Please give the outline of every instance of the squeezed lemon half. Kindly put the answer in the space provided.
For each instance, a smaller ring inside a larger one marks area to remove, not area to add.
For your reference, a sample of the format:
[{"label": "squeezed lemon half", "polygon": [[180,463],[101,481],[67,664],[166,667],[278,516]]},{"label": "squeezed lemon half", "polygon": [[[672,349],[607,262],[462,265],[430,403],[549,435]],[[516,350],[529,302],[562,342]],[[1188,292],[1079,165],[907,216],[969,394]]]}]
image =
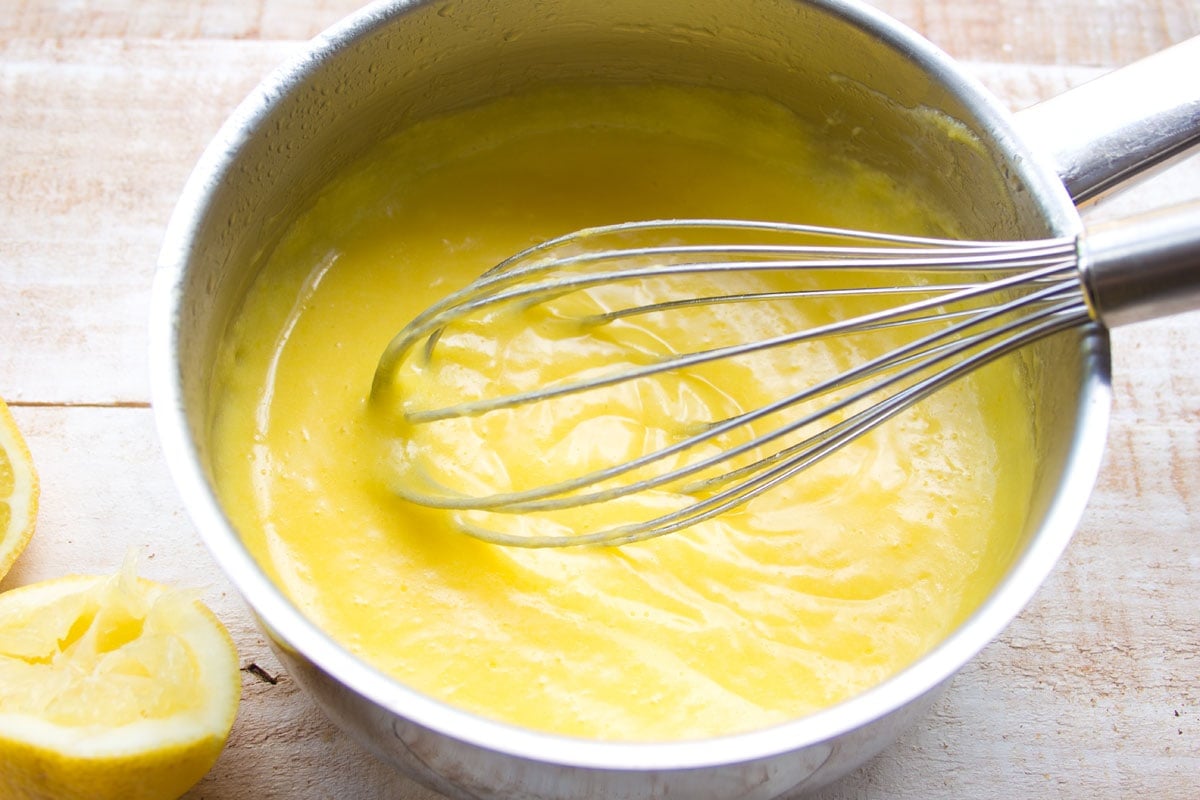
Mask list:
[{"label": "squeezed lemon half", "polygon": [[0,578],[3,578],[31,538],[36,517],[39,493],[39,483],[29,450],[7,405],[0,398]]},{"label": "squeezed lemon half", "polygon": [[0,798],[15,799],[162,800],[179,797],[210,769],[224,746],[236,714],[240,691],[240,672],[234,644],[217,618],[191,594],[136,577],[132,558],[117,576],[73,576],[37,583],[0,594]]}]

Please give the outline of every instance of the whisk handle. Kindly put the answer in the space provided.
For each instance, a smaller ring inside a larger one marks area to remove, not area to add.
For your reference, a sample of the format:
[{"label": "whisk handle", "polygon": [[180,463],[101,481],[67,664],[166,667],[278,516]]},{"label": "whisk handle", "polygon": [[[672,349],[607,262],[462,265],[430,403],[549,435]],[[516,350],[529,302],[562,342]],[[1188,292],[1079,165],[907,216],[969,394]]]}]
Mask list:
[{"label": "whisk handle", "polygon": [[1200,309],[1200,200],[1185,204],[1125,219],[1116,224],[1091,228],[1080,242],[1080,264],[1092,311],[1109,328]]}]

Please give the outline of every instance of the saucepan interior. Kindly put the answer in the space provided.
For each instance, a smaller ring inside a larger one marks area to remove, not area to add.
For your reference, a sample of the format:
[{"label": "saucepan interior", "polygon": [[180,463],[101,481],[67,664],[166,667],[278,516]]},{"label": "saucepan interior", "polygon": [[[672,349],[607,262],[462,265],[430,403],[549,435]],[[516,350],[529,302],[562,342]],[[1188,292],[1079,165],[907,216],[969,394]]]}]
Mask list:
[{"label": "saucepan interior", "polygon": [[202,158],[172,219],[156,280],[152,334],[154,399],[164,446],[189,510],[214,555],[259,615],[286,663],[334,718],[383,756],[445,792],[464,796],[647,797],[667,786],[687,797],[767,797],[827,782],[868,759],[925,709],[939,687],[1019,611],[1052,566],[1080,515],[1099,461],[1107,411],[1107,341],[1098,330],[1060,336],[1024,354],[1029,405],[1034,415],[1039,455],[1030,515],[1003,581],[973,617],[938,649],[893,680],[843,705],[776,729],[714,741],[637,746],[574,741],[485,722],[420,696],[363,665],[318,631],[279,593],[249,556],[215,499],[208,443],[215,405],[213,371],[219,346],[249,286],[283,232],[329,180],[383,138],[412,122],[528,87],[568,81],[649,81],[709,85],[767,95],[808,119],[849,154],[955,210],[964,235],[981,238],[1019,238],[1074,232],[1079,222],[1057,176],[1013,135],[1006,111],[931,45],[869,9],[852,2],[768,0],[609,0],[446,0],[376,3],[313,42],[309,50],[266,80],[229,121]]}]

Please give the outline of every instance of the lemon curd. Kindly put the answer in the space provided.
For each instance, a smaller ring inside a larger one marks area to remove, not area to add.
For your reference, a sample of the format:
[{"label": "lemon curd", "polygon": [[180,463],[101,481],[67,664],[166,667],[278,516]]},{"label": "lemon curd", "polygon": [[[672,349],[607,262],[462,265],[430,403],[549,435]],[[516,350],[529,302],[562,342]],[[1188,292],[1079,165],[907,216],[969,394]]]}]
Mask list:
[{"label": "lemon curd", "polygon": [[[506,98],[415,125],[391,138],[329,186],[279,243],[236,318],[218,368],[212,442],[219,495],[251,551],[292,600],[345,647],[406,684],[457,707],[530,728],[596,739],[646,741],[722,735],[767,726],[835,704],[887,678],[920,657],[969,615],[1003,570],[1026,512],[1033,460],[1030,422],[1022,410],[1019,368],[1007,359],[957,383],[795,479],[735,511],[670,536],[615,548],[522,549],[489,545],[458,532],[448,512],[411,505],[388,488],[397,479],[386,430],[367,401],[377,360],[394,333],[422,309],[519,249],[577,228],[637,219],[691,217],[761,218],[930,234],[954,233],[951,217],[892,181],[830,151],[816,131],[765,99],[694,88],[573,86]],[[711,366],[689,387],[668,385],[598,406],[581,401],[545,425],[466,423],[462,431],[424,437],[422,458],[497,486],[576,471],[597,446],[610,449],[674,435],[664,421],[754,406],[794,389],[810,362],[848,366],[863,354],[851,344],[831,343],[805,358]],[[795,324],[786,305],[722,316],[726,334],[740,339]],[[700,327],[684,315],[651,337],[693,350],[722,325]],[[498,378],[496,361],[462,343],[463,392]],[[555,376],[531,368],[521,379],[536,384]]]}]

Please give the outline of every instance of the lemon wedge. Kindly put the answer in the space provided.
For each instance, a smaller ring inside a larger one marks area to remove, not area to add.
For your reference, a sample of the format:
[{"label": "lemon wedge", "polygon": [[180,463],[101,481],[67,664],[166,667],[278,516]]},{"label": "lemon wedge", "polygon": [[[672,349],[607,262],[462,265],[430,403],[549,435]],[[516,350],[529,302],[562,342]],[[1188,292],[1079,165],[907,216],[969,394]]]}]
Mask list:
[{"label": "lemon wedge", "polygon": [[233,642],[217,618],[191,594],[136,577],[132,558],[122,571],[114,576],[69,576],[0,593],[0,798],[11,799],[165,800],[181,796],[211,768],[223,748],[236,714],[240,692],[239,664]]},{"label": "lemon wedge", "polygon": [[29,450],[7,405],[0,398],[0,577],[2,579],[32,537],[37,510],[39,487],[38,479]]}]

